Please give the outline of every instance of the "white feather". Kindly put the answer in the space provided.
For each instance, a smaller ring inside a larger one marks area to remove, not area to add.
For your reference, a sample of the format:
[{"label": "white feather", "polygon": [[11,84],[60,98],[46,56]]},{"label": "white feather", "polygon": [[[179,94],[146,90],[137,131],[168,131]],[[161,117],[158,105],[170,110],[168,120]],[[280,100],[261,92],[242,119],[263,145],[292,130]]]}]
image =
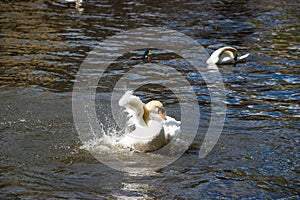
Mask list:
[{"label": "white feather", "polygon": [[[126,110],[131,116],[127,124],[128,132],[125,128],[125,134],[121,136],[120,140],[118,141],[118,145],[136,150],[137,151],[143,151],[145,152],[150,151],[154,151],[161,148],[172,140],[178,134],[180,134],[180,122],[170,117],[166,116],[167,120],[163,120],[161,116],[157,114],[155,110],[156,106],[162,104],[157,101],[151,101],[145,105],[139,98],[133,95],[133,91],[128,91],[123,95],[119,101],[119,105],[126,108]],[[151,119],[147,127],[143,119],[144,109],[151,111],[150,116]],[[135,129],[131,129],[131,125],[135,125]]]},{"label": "white feather", "polygon": [[139,97],[133,95],[133,91],[127,91],[122,97],[119,101],[119,105],[126,108],[126,110],[132,118],[132,122],[137,124],[138,125],[143,127],[147,126],[145,123],[144,119],[143,121],[144,108],[142,108],[146,105],[141,101]]},{"label": "white feather", "polygon": [[242,60],[249,56],[249,52],[248,54],[243,55],[237,58],[238,61]]},{"label": "white feather", "polygon": [[219,64],[233,64],[246,58],[249,54],[244,55],[239,57],[237,57],[237,50],[236,48],[230,47],[226,46],[228,47],[224,47],[220,48],[213,52],[206,62],[210,65]]}]

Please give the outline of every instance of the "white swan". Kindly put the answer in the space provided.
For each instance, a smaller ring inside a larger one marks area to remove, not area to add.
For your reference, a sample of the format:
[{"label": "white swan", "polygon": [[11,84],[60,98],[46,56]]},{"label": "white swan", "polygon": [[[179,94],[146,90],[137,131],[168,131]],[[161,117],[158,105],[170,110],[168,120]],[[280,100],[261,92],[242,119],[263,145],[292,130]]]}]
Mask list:
[{"label": "white swan", "polygon": [[126,110],[132,117],[132,122],[139,126],[144,127],[145,127],[149,126],[150,122],[151,121],[155,120],[160,122],[162,119],[166,120],[165,112],[162,103],[158,101],[150,101],[149,103],[145,104],[136,96],[134,96],[132,91],[127,91],[122,97],[119,101],[119,105],[126,108]]},{"label": "white swan", "polygon": [[214,51],[207,61],[207,64],[211,65],[216,64],[233,64],[242,60],[249,56],[249,54],[246,54],[238,57],[238,53],[236,48],[226,46],[226,47],[219,48],[218,50]]},{"label": "white swan", "polygon": [[124,134],[120,139],[117,144],[121,146],[130,148],[136,151],[140,151],[145,152],[154,151],[159,149],[166,145],[180,130],[180,122],[170,117],[166,116],[164,111],[163,104],[158,101],[150,101],[149,103],[145,104],[136,96],[133,95],[132,91],[127,91],[122,97],[119,101],[119,105],[126,108],[126,112],[127,111],[131,117],[128,124],[131,125],[135,125],[135,130]]}]

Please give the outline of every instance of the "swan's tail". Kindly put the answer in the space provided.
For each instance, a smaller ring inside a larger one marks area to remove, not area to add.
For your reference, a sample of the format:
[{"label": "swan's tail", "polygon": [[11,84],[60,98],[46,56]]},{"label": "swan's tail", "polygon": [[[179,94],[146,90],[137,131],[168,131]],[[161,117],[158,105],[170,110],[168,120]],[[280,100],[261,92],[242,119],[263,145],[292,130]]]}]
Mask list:
[{"label": "swan's tail", "polygon": [[249,53],[238,57],[237,56],[237,61],[239,61],[244,59],[248,57],[249,55]]}]

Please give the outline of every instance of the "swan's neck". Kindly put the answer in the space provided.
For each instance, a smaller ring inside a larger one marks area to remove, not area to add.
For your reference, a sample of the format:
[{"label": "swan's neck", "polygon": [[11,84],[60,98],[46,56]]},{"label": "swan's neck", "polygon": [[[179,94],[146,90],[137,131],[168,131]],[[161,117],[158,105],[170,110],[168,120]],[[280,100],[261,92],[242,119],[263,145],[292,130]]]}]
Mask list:
[{"label": "swan's neck", "polygon": [[150,119],[150,112],[144,104],[143,109],[144,109],[143,120],[144,120],[146,125],[148,126]]}]

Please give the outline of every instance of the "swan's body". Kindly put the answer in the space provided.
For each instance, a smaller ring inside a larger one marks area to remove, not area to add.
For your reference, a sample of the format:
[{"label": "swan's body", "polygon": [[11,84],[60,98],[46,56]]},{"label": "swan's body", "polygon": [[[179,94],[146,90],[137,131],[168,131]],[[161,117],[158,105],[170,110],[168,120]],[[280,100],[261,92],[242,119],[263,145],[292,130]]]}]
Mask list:
[{"label": "swan's body", "polygon": [[136,126],[135,130],[132,131],[121,136],[120,140],[118,141],[118,145],[133,150],[141,152],[148,152],[157,150],[161,148],[167,144],[167,141],[165,137],[165,133],[162,124],[158,122],[154,121],[153,120],[150,126],[144,127]]},{"label": "swan's body", "polygon": [[135,125],[135,130],[127,132],[122,136],[118,142],[119,145],[138,151],[146,152],[150,151],[154,151],[159,149],[166,145],[180,130],[180,122],[170,117],[164,115],[163,109],[163,105],[158,101],[151,101],[145,105],[137,96],[132,95],[132,91],[127,91],[119,101],[119,105],[125,107],[127,111],[131,116],[129,125]]},{"label": "swan's body", "polygon": [[238,57],[238,53],[236,48],[230,47],[222,47],[212,53],[212,54],[207,61],[207,64],[235,64],[235,63],[240,61],[249,56],[249,54],[246,54],[242,56]]}]

